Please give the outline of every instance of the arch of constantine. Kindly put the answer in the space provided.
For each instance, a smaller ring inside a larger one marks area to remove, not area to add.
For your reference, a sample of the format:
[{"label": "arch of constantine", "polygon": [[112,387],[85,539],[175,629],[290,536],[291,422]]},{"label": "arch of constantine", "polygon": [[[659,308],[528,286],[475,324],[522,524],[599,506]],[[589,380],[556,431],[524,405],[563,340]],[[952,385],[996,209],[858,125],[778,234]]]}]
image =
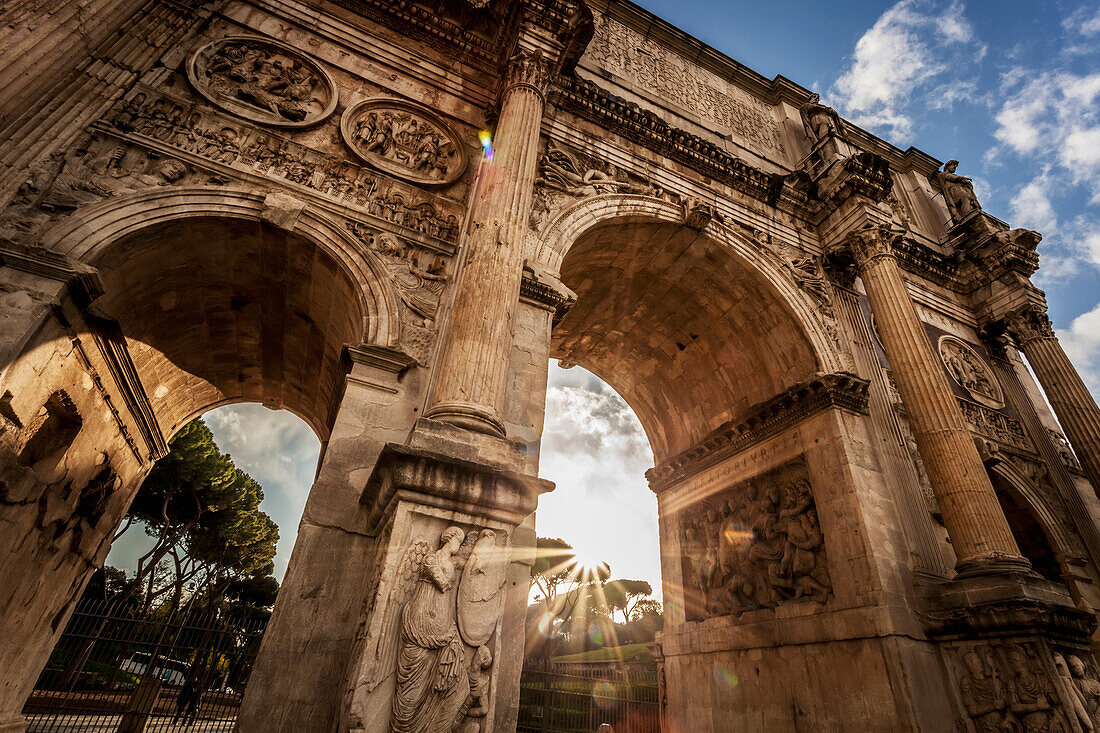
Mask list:
[{"label": "arch of constantine", "polygon": [[536,505],[552,485],[537,475],[549,358],[587,367],[620,393],[641,419],[656,458],[647,478],[658,499],[666,623],[658,659],[665,730],[1093,731],[1100,722],[1096,634],[1100,592],[1100,412],[1056,340],[1036,286],[1038,233],[1014,228],[983,211],[967,179],[925,152],[899,149],[842,119],[796,82],[762,77],[625,0],[38,0],[7,4],[0,27],[0,593],[0,731],[23,731],[20,711],[91,572],[104,562],[114,528],[173,433],[215,405],[250,400],[297,413],[321,436],[323,451],[291,560],[239,717],[241,732],[514,731]]}]

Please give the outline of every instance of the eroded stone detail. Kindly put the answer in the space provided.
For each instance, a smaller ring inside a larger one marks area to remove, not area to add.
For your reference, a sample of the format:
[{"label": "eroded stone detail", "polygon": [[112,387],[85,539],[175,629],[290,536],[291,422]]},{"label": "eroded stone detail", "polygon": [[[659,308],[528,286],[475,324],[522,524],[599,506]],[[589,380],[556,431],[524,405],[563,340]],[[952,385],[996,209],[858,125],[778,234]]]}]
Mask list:
[{"label": "eroded stone detail", "polygon": [[659,96],[730,131],[739,139],[777,155],[783,154],[782,141],[776,124],[767,105],[742,89],[696,67],[692,63],[635,30],[604,14],[597,17],[592,41],[585,56],[602,67]]},{"label": "eroded stone detail", "polygon": [[950,160],[944,166],[942,171],[932,177],[939,185],[944,195],[944,199],[954,224],[958,224],[972,214],[981,210],[981,205],[976,197],[971,179],[959,175],[955,172],[959,163],[957,160]]},{"label": "eroded stone detail", "polygon": [[423,538],[414,539],[405,550],[396,569],[374,670],[366,673],[359,683],[371,691],[383,678],[396,673],[396,687],[392,704],[391,730],[395,733],[449,733],[454,730],[477,732],[488,710],[493,658],[488,646],[500,622],[506,573],[511,553],[507,534],[487,529],[464,529],[452,525],[441,532],[437,549],[432,549],[435,543]]},{"label": "eroded stone detail", "polygon": [[423,185],[444,185],[454,182],[464,173],[468,158],[465,147],[451,128],[426,107],[399,99],[373,99],[362,102],[348,109],[341,118],[340,130],[345,141],[351,150],[369,165],[406,180]]},{"label": "eroded stone detail", "polygon": [[993,372],[981,356],[968,343],[949,335],[942,335],[937,344],[939,355],[953,380],[967,391],[973,399],[988,407],[998,409],[1004,406],[1004,396]]},{"label": "eroded stone detail", "polygon": [[747,611],[778,606],[783,603],[808,600],[824,603],[832,592],[824,542],[807,470],[803,462],[795,461],[695,503],[680,515],[680,538],[687,605],[686,618],[691,621],[726,615],[738,616]]},{"label": "eroded stone detail", "polygon": [[203,46],[192,55],[187,66],[188,78],[197,91],[216,105],[238,116],[266,125],[281,127],[305,127],[321,122],[335,110],[337,103],[336,86],[325,70],[314,60],[290,46],[275,40],[255,37],[233,36]]}]

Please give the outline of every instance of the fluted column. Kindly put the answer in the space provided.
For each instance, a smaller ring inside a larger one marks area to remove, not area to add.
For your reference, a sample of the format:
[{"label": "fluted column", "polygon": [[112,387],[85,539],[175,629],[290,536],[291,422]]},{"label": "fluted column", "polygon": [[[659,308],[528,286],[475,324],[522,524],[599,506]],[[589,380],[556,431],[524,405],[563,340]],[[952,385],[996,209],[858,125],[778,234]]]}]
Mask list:
[{"label": "fluted column", "polygon": [[1008,330],[1025,354],[1095,491],[1100,495],[1100,410],[1091,394],[1059,343],[1045,310],[1038,306],[1031,306],[1012,313],[1005,319]]},{"label": "fluted column", "polygon": [[505,82],[492,159],[482,161],[463,248],[465,256],[440,357],[427,416],[486,433],[505,435],[499,407],[505,390],[506,371],[512,340],[512,323],[518,303],[523,263],[524,228],[530,209],[537,164],[537,151],[550,65],[543,53],[521,51],[510,63]]},{"label": "fluted column", "polygon": [[964,418],[904,284],[891,244],[896,236],[888,227],[869,227],[850,234],[845,242],[862,280],[875,317],[877,329],[910,419],[916,443],[957,557],[956,569],[960,575],[1030,567],[1019,551]]}]

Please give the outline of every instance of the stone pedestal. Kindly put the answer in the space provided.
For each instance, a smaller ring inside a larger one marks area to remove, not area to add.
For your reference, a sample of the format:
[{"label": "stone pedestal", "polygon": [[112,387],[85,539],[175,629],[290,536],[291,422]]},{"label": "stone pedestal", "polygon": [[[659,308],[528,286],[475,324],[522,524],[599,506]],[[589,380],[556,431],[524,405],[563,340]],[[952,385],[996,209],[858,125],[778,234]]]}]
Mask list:
[{"label": "stone pedestal", "polygon": [[379,538],[362,624],[350,669],[343,730],[365,733],[375,731],[466,730],[497,731],[515,725],[514,701],[519,698],[518,676],[510,673],[523,656],[523,624],[502,624],[506,610],[526,600],[528,559],[517,549],[530,545],[530,532],[519,527],[535,508],[538,494],[552,489],[551,483],[514,471],[523,461],[521,445],[425,418],[418,422],[408,445],[387,444],[363,495],[370,525]]}]

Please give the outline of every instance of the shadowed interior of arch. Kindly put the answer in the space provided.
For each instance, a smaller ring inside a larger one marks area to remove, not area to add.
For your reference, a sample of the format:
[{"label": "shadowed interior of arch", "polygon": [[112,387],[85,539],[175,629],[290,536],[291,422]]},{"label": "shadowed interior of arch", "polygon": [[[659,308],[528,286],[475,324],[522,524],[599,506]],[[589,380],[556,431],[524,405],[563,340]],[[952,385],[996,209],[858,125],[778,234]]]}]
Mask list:
[{"label": "shadowed interior of arch", "polygon": [[362,341],[365,312],[353,282],[334,259],[305,237],[252,221],[208,217],[160,223],[123,238],[104,251],[91,263],[99,270],[106,292],[95,305],[119,322],[142,383],[166,436],[171,435],[192,417],[218,404],[251,401],[290,411],[303,418],[323,440],[327,437],[334,402],[342,385],[341,349],[345,343]]},{"label": "shadowed interior of arch", "polygon": [[635,221],[608,223],[585,232],[566,254],[559,272],[564,283],[577,293],[577,302],[553,332],[551,356],[584,366],[612,386],[634,409],[644,427],[658,463],[690,447],[710,431],[817,371],[818,362],[806,334],[765,278],[735,258],[726,248],[705,234],[677,224]]}]

